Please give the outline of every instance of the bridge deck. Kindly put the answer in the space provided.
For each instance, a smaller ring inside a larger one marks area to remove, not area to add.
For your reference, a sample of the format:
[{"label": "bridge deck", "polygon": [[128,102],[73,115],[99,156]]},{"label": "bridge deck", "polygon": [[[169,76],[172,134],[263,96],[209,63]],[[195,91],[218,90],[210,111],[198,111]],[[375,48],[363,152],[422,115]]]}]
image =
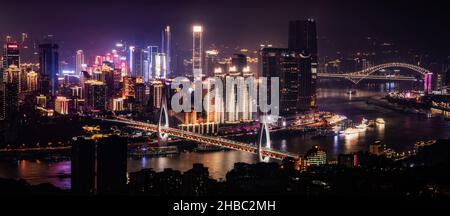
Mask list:
[{"label": "bridge deck", "polygon": [[[196,133],[185,131],[178,129],[167,127],[161,127],[161,132],[177,137],[185,139],[199,142],[207,144],[219,146],[250,153],[254,154],[258,154],[258,149],[256,146],[245,143],[232,140],[226,139],[219,137],[214,137]],[[158,125],[135,121],[123,118],[116,119],[118,120],[107,119],[105,120],[126,124],[132,128],[154,132],[158,132]],[[266,148],[262,148],[262,152],[263,156],[282,160],[286,157],[300,158],[300,155],[282,151]]]}]

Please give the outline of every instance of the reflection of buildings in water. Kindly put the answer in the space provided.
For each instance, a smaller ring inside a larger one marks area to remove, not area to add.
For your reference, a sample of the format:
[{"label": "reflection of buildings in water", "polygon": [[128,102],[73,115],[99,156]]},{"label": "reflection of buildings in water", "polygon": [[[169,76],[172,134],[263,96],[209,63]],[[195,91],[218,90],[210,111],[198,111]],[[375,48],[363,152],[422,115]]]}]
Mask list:
[{"label": "reflection of buildings in water", "polygon": [[[345,145],[346,148],[351,148],[351,146],[356,145],[358,142],[358,140],[360,133],[355,133],[353,134],[346,134],[344,135]],[[361,132],[362,135],[363,133],[363,135],[366,133]]]},{"label": "reflection of buildings in water", "polygon": [[283,151],[287,151],[287,142],[284,138],[281,142],[281,150]]},{"label": "reflection of buildings in water", "polygon": [[338,135],[335,135],[333,138],[333,146],[332,150],[334,155],[337,155],[338,153],[339,139]]},{"label": "reflection of buildings in water", "polygon": [[450,112],[448,111],[438,109],[432,108],[430,110],[432,114],[432,116],[436,116],[439,115],[443,117],[450,118]]},{"label": "reflection of buildings in water", "polygon": [[376,130],[379,138],[383,139],[385,134],[385,125],[383,124],[377,124],[376,126]]}]

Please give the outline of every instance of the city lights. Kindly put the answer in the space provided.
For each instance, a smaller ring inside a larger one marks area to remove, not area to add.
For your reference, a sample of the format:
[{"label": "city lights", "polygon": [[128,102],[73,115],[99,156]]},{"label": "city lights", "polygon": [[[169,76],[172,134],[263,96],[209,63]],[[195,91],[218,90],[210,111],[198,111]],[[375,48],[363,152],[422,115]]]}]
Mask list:
[{"label": "city lights", "polygon": [[[445,5],[438,2],[408,2],[364,0],[346,3],[326,0],[322,2],[294,0],[271,2],[247,1],[163,1],[158,3],[147,1],[108,2],[84,1],[63,2],[22,0],[3,2],[0,7],[0,174],[0,197],[37,197],[32,201],[18,204],[32,210],[61,208],[89,213],[99,199],[129,196],[144,197],[142,206],[136,198],[130,206],[121,199],[114,209],[124,208],[130,214],[144,206],[148,214],[173,215],[257,215],[279,216],[317,213],[333,215],[391,211],[395,206],[408,216],[407,209],[423,207],[430,213],[429,205],[449,196],[450,130],[450,19]],[[59,199],[64,204],[42,201],[47,197],[88,197],[89,210],[71,200]],[[7,198],[0,212],[18,214],[17,202]],[[401,199],[408,200],[408,208],[401,208]]]}]

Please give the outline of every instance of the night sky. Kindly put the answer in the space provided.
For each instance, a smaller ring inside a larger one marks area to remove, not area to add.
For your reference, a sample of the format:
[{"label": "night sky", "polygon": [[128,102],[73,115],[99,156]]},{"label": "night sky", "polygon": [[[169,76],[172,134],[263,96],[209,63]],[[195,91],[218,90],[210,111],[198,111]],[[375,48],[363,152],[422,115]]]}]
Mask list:
[{"label": "night sky", "polygon": [[359,46],[358,41],[367,36],[375,37],[382,41],[392,42],[401,47],[418,49],[435,54],[446,56],[450,54],[450,17],[449,8],[444,5],[444,1],[422,1],[416,3],[412,1],[394,1],[378,0],[356,1],[346,0],[342,1],[302,0],[293,1],[283,0],[270,1],[266,0],[255,1],[235,0],[207,1],[175,1],[171,0],[159,1],[129,0],[90,1],[82,0],[61,1],[47,0],[34,1],[28,0],[1,0],[0,13],[0,34],[3,38],[7,34],[17,35],[22,32],[28,32],[33,37],[38,39],[47,34],[53,34],[62,44],[61,49],[72,53],[77,49],[91,50],[93,52],[105,52],[117,41],[122,39],[138,45],[159,44],[161,31],[165,25],[171,25],[173,30],[173,40],[181,47],[187,49],[191,46],[191,27],[195,22],[204,25],[206,43],[224,44],[233,47],[237,46],[254,47],[267,40],[278,46],[287,46],[287,27],[289,19],[298,19],[313,18],[317,20],[319,37],[329,42],[319,44],[319,52],[328,54],[337,51],[345,51]]}]

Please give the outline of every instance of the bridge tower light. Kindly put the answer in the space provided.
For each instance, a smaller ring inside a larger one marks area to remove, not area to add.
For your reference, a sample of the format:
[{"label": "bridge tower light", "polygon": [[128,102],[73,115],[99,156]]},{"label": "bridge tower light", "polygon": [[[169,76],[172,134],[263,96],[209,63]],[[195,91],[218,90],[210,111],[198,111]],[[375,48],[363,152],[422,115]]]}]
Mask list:
[{"label": "bridge tower light", "polygon": [[168,139],[168,135],[167,133],[163,133],[161,128],[168,128],[169,126],[169,121],[167,109],[167,101],[165,96],[164,94],[161,98],[161,105],[159,119],[157,127],[157,129],[158,145],[161,146],[166,144]]},{"label": "bridge tower light", "polygon": [[[270,148],[270,134],[268,124],[266,120],[265,120],[261,122],[260,126],[260,130],[258,142],[258,155],[260,162],[267,162],[269,161],[269,157],[263,155],[262,148],[263,148],[263,142],[265,143],[264,146],[264,147],[269,148]],[[265,137],[265,142],[264,140]]]}]

